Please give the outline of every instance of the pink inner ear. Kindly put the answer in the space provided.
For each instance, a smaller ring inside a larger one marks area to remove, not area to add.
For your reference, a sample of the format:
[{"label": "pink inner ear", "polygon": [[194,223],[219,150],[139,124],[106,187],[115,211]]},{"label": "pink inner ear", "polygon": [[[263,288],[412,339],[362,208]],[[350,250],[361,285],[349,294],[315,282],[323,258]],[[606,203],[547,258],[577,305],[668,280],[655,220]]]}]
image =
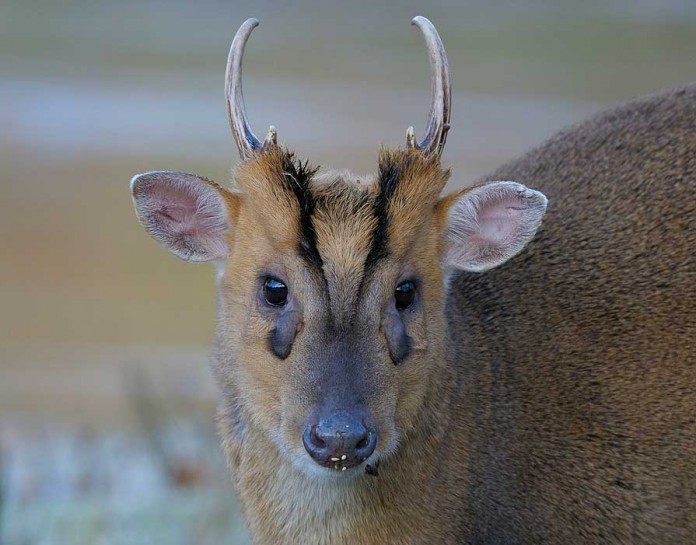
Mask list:
[{"label": "pink inner ear", "polygon": [[158,214],[169,220],[176,222],[181,222],[185,221],[186,217],[191,214],[191,209],[185,207],[173,205],[162,205],[162,208],[156,212]]},{"label": "pink inner ear", "polygon": [[217,235],[222,230],[226,230],[226,223],[221,226],[221,209],[219,196],[209,188],[201,185],[178,184],[170,185],[161,184],[152,188],[149,197],[156,215],[169,224],[170,229],[182,235],[204,237]]},{"label": "pink inner ear", "polygon": [[513,238],[520,231],[523,206],[520,198],[515,195],[506,195],[501,198],[489,198],[484,202],[479,210],[478,220],[479,234],[481,238],[489,240],[494,243],[502,243]]},{"label": "pink inner ear", "polygon": [[227,254],[226,233],[229,227],[224,199],[220,193],[221,189],[207,181],[190,174],[171,172],[153,172],[137,176],[133,190],[137,210],[142,222],[153,236],[177,256],[189,261],[205,261],[224,258]]},{"label": "pink inner ear", "polygon": [[167,221],[172,223],[171,227],[179,232],[185,231],[187,226],[191,225],[198,207],[197,198],[185,187],[173,187],[162,184],[152,188],[149,197],[154,213],[161,217],[161,221]]},{"label": "pink inner ear", "polygon": [[464,194],[451,206],[446,235],[448,239],[448,245],[443,259],[446,266],[471,271],[483,271],[496,266],[518,253],[533,236],[541,222],[546,206],[546,198],[540,193],[514,182],[492,182],[475,188]]}]

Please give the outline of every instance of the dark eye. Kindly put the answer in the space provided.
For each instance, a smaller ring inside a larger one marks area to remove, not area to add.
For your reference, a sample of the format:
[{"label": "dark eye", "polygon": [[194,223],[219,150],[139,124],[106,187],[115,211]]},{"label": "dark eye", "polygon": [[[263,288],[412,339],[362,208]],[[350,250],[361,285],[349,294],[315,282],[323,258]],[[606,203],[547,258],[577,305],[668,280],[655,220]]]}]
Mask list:
[{"label": "dark eye", "polygon": [[273,306],[282,306],[287,302],[288,290],[287,286],[282,282],[275,278],[269,277],[265,280],[263,289],[265,298],[268,303]]},{"label": "dark eye", "polygon": [[400,311],[407,309],[411,306],[415,297],[416,287],[413,281],[404,281],[397,286],[394,293],[396,309]]}]

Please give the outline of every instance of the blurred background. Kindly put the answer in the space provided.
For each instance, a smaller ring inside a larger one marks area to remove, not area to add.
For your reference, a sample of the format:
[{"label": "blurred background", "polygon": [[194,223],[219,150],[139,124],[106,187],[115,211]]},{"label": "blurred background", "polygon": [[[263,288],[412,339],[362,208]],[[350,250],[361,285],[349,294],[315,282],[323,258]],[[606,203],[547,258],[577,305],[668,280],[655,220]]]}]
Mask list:
[{"label": "blurred background", "polygon": [[208,370],[208,347],[214,331],[213,267],[186,265],[159,248],[136,223],[127,184],[134,173],[156,169],[187,170],[227,183],[236,158],[223,103],[223,73],[228,47],[238,26],[250,15],[262,20],[251,39],[245,60],[245,94],[252,127],[262,136],[270,124],[277,125],[281,141],[318,164],[367,172],[374,170],[379,143],[402,146],[408,125],[421,129],[428,108],[429,74],[423,39],[409,23],[413,15],[424,14],[436,24],[448,50],[453,87],[453,123],[443,161],[453,167],[452,187],[461,186],[550,136],[558,129],[617,102],[693,80],[696,73],[696,3],[691,0],[501,1],[314,2],[6,0],[0,1],[0,482],[0,545],[59,544],[199,544],[246,543],[214,429],[215,389]]}]

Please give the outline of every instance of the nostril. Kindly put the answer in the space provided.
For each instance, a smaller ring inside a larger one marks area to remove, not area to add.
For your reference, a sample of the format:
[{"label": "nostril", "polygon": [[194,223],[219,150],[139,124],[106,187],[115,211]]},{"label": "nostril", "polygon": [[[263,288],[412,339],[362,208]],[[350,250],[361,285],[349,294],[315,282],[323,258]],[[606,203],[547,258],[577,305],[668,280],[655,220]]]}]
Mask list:
[{"label": "nostril", "polygon": [[361,450],[362,450],[368,446],[369,442],[368,435],[366,435],[356,444],[356,449]]},{"label": "nostril", "polygon": [[326,447],[326,443],[319,434],[318,435],[316,430],[317,426],[313,426],[311,427],[310,436],[312,441],[317,448],[324,448]]}]

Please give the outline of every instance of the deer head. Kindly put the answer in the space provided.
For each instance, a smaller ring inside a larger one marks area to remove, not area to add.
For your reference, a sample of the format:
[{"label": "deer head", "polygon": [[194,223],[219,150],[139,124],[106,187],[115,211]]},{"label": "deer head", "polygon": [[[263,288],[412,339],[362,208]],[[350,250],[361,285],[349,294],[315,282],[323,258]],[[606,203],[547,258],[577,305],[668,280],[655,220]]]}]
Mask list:
[{"label": "deer head", "polygon": [[446,277],[455,270],[485,271],[515,256],[535,234],[546,208],[545,196],[513,181],[494,182],[439,197],[450,173],[439,165],[449,126],[450,86],[446,54],[438,33],[427,19],[417,16],[412,22],[422,31],[430,57],[432,80],[430,111],[423,138],[417,141],[412,127],[408,129],[405,149],[380,151],[377,174],[366,178],[314,168],[278,144],[274,126],[261,142],[249,127],[242,94],[241,73],[244,48],[258,20],[248,19],[236,34],[229,54],[225,85],[230,126],[242,160],[236,172],[233,191],[204,178],[182,172],[150,172],[134,176],[131,185],[137,215],[148,232],[169,251],[187,261],[215,261],[218,265],[219,315],[217,337],[218,379],[228,403],[238,414],[239,429],[223,430],[223,434],[260,432],[269,438],[284,458],[312,474],[360,474],[368,464],[392,454],[409,434],[424,404],[431,380],[444,361]]}]

